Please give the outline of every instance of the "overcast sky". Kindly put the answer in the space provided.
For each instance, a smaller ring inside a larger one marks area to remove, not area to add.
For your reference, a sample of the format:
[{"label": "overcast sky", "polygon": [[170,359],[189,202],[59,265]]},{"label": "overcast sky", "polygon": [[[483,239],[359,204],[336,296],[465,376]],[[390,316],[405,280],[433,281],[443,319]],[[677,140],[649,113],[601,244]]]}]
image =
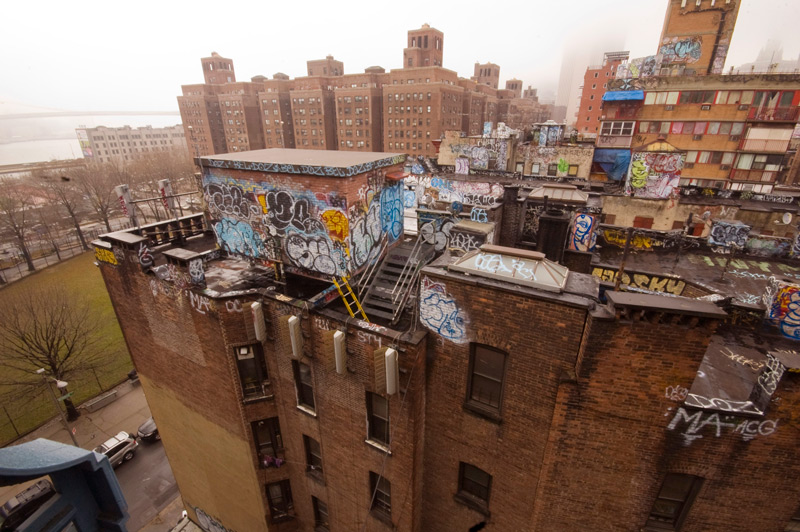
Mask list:
[{"label": "overcast sky", "polygon": [[[331,2],[314,0],[274,2],[143,0],[136,2],[7,1],[0,41],[0,110],[10,111],[18,104],[72,110],[176,111],[180,85],[203,82],[199,59],[214,51],[233,60],[238,80],[283,72],[294,78],[306,74],[306,61],[331,55],[344,62],[345,73],[362,72],[365,67],[378,64],[388,70],[401,67],[407,31],[427,23],[444,32],[444,66],[464,77],[472,75],[475,61],[500,64],[502,81],[516,76],[526,85],[555,90],[565,45],[590,45],[601,32],[610,32],[623,39],[633,58],[655,53],[668,0],[582,0],[468,1],[452,2],[424,0]],[[800,0],[743,0],[726,67],[753,61],[768,38],[781,39],[785,59],[796,59],[800,53]]]}]

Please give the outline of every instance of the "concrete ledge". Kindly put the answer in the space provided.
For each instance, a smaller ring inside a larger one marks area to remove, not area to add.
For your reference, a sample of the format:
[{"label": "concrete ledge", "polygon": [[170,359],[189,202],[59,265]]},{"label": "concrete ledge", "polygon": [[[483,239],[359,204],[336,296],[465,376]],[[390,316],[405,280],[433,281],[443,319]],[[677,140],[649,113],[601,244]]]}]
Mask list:
[{"label": "concrete ledge", "polygon": [[109,392],[83,404],[82,407],[86,409],[89,412],[94,412],[116,400],[118,396],[117,390],[112,390],[114,391]]}]

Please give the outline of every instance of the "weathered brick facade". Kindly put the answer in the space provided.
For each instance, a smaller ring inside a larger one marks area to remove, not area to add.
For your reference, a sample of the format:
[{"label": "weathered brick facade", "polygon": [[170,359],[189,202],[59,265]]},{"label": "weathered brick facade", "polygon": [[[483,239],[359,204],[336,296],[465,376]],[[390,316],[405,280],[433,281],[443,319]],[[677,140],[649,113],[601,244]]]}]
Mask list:
[{"label": "weathered brick facade", "polygon": [[[696,477],[697,495],[681,502],[680,518],[664,529],[696,532],[782,530],[797,509],[798,490],[796,410],[800,389],[791,359],[771,354],[788,345],[764,333],[717,329],[727,315],[714,304],[686,297],[614,292],[601,302],[598,277],[565,271],[539,253],[487,246],[456,259],[445,253],[421,271],[414,301],[400,325],[391,326],[347,316],[338,295],[311,262],[296,262],[293,276],[278,276],[278,262],[291,262],[284,242],[297,233],[325,242],[337,236],[350,257],[357,251],[355,228],[368,205],[379,202],[379,233],[390,232],[393,195],[384,197],[380,185],[365,196],[359,192],[381,168],[348,172],[332,164],[327,176],[294,173],[297,167],[254,159],[208,158],[219,166],[204,169],[211,228],[177,231],[174,221],[105,236],[95,243],[97,258],[191,519],[210,531],[310,530],[351,531],[463,531],[482,522],[497,531],[656,530],[650,522],[665,478],[677,474]],[[268,257],[225,241],[218,225],[224,218],[284,240],[279,257]],[[299,225],[284,232],[282,204],[259,202],[259,188],[310,199]],[[386,348],[398,351],[398,393],[387,395]],[[349,215],[347,229],[312,222],[333,207]],[[344,332],[345,367],[337,373],[334,334]],[[729,383],[753,388],[747,402],[724,394]],[[229,198],[247,199],[236,212],[210,184],[227,186]],[[711,345],[725,337],[723,363],[710,359]],[[373,165],[385,164],[384,174],[399,172],[397,164],[377,153]],[[517,190],[510,187],[502,212],[513,216]],[[387,417],[388,443],[373,434]],[[261,422],[270,422],[273,434],[265,437]],[[511,221],[496,220],[505,233]],[[738,351],[746,344],[755,355]],[[377,413],[373,401],[389,413]]]}]

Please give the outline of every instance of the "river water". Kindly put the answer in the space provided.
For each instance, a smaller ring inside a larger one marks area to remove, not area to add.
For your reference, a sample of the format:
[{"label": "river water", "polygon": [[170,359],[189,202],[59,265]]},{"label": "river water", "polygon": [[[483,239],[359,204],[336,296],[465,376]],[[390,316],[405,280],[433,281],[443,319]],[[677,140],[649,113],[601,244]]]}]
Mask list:
[{"label": "river water", "polygon": [[95,127],[102,125],[109,127],[121,127],[127,125],[135,128],[150,125],[155,128],[177,125],[181,123],[180,114],[173,115],[93,116],[34,118],[0,120],[0,165],[30,163],[66,159],[82,158],[82,153],[74,130],[80,127]]}]

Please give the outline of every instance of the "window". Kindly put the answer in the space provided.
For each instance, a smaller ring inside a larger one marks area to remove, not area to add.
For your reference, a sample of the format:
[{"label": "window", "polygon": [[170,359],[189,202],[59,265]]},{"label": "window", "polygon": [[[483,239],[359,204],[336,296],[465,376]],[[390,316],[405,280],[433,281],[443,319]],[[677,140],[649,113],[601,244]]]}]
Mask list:
[{"label": "window", "polygon": [[491,347],[479,344],[471,344],[467,404],[492,414],[499,415],[501,403],[505,365],[507,354]]},{"label": "window", "polygon": [[279,422],[279,418],[274,417],[258,421],[252,423],[251,426],[255,442],[256,449],[259,456],[259,461],[260,467],[265,467],[270,464],[271,459],[277,458],[277,451],[282,450],[283,446]]},{"label": "window", "polygon": [[316,531],[329,531],[329,521],[327,504],[316,497],[312,496],[312,503],[314,515],[314,525]]},{"label": "window", "polygon": [[540,169],[540,163],[532,163],[531,168],[530,174],[533,175],[539,175]]},{"label": "window", "polygon": [[547,176],[553,177],[557,176],[558,167],[559,166],[555,163],[548,165],[547,174]]},{"label": "window", "polygon": [[367,412],[368,434],[368,439],[386,445],[390,443],[388,400],[382,396],[374,393],[367,392]]},{"label": "window", "polygon": [[321,476],[323,468],[322,463],[321,447],[316,440],[308,436],[304,435],[303,438],[305,447],[306,457],[307,472],[312,473],[316,476]]},{"label": "window", "polygon": [[601,133],[603,135],[617,135],[630,136],[632,135],[635,122],[632,121],[628,122],[603,122]]},{"label": "window", "polygon": [[242,391],[243,399],[250,399],[264,397],[268,394],[268,377],[265,362],[260,344],[254,344],[252,345],[235,347],[237,365]]},{"label": "window", "polygon": [[311,370],[309,366],[303,363],[296,361],[292,361],[296,388],[298,406],[303,406],[313,411],[315,408]]},{"label": "window", "polygon": [[681,474],[667,474],[663,482],[659,493],[652,507],[645,530],[659,531],[666,530],[675,531],[679,530],[691,506],[692,501],[701,487],[702,479],[691,475]]},{"label": "window", "polygon": [[579,165],[569,165],[568,174],[568,176],[573,177],[577,176],[579,168]]},{"label": "window", "polygon": [[460,462],[459,467],[458,494],[461,498],[471,506],[476,505],[480,508],[486,509],[488,505],[491,487],[492,476],[479,468],[464,462]]},{"label": "window", "polygon": [[636,216],[633,223],[633,227],[650,229],[652,226],[655,218],[650,217],[646,217]]},{"label": "window", "polygon": [[271,517],[273,521],[278,521],[292,518],[294,514],[293,503],[289,480],[287,479],[275,483],[267,484],[266,488],[269,504]]},{"label": "window", "polygon": [[377,473],[370,472],[370,491],[372,504],[370,508],[371,512],[380,516],[391,517],[391,487],[390,482]]}]

